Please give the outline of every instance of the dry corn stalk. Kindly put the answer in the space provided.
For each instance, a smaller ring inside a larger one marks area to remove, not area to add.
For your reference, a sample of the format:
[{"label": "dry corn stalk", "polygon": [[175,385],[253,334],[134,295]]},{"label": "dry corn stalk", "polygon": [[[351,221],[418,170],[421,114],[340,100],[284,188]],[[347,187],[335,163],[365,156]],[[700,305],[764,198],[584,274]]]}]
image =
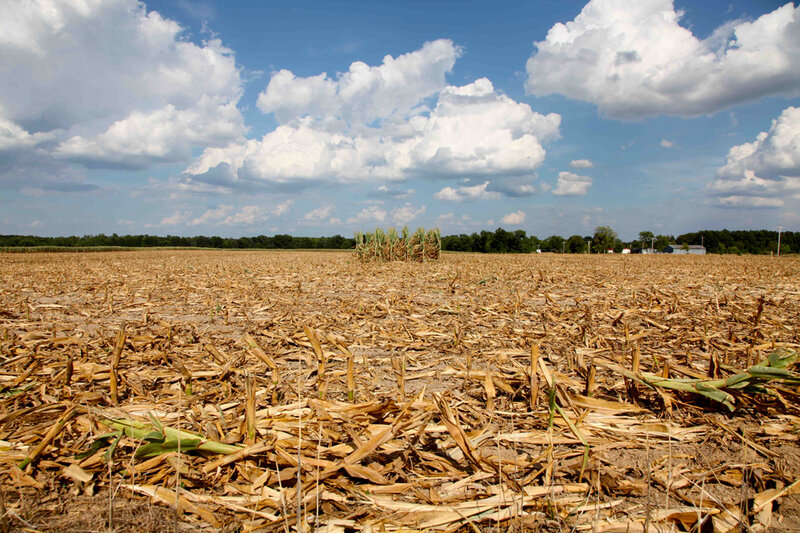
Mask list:
[{"label": "dry corn stalk", "polygon": [[355,252],[358,259],[363,262],[376,261],[404,261],[415,262],[438,261],[441,251],[441,234],[438,228],[427,231],[423,228],[418,228],[414,234],[410,235],[407,227],[404,227],[400,236],[394,228],[389,228],[385,233],[381,228],[377,228],[373,233],[356,232],[355,237],[356,243]]}]

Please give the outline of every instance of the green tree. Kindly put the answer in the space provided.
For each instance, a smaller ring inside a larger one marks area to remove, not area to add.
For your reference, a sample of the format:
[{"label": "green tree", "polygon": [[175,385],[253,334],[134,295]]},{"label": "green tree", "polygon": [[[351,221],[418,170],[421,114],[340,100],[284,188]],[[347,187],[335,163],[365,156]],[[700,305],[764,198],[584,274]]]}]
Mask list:
[{"label": "green tree", "polygon": [[655,238],[655,251],[663,252],[667,245],[675,242],[675,238],[670,235],[657,235]]},{"label": "green tree", "polygon": [[595,230],[592,246],[597,251],[604,254],[608,249],[613,249],[617,240],[617,234],[613,229],[607,226],[598,226]]},{"label": "green tree", "polygon": [[574,235],[569,237],[566,243],[566,251],[569,253],[582,253],[586,252],[588,246],[583,238],[579,235]]},{"label": "green tree", "polygon": [[543,247],[547,249],[548,251],[561,253],[564,242],[563,238],[557,235],[552,235],[546,239],[543,243]]},{"label": "green tree", "polygon": [[650,231],[640,231],[638,237],[638,238],[643,249],[649,249],[651,245],[652,239],[656,236]]}]

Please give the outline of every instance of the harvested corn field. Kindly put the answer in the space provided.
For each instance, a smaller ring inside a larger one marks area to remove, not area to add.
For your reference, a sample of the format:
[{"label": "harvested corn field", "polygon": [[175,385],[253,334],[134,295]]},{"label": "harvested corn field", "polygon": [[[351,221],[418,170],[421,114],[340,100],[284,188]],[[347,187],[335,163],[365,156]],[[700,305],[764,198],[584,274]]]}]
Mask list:
[{"label": "harvested corn field", "polygon": [[122,253],[0,255],[0,526],[1,530],[86,531],[529,531],[780,531],[800,528],[800,398],[795,357],[800,347],[800,261],[796,258],[689,256],[494,256],[446,254],[432,263],[361,263],[351,253],[169,251]]}]

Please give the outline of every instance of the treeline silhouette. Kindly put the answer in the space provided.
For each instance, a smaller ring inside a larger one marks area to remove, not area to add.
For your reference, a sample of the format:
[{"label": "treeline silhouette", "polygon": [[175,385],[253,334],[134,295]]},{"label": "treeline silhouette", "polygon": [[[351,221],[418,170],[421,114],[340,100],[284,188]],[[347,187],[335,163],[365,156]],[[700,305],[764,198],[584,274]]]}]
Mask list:
[{"label": "treeline silhouette", "polygon": [[[92,247],[183,247],[237,249],[354,249],[355,240],[338,235],[330,237],[296,237],[286,234],[270,236],[261,235],[252,237],[227,238],[216,236],[193,236],[115,235],[95,235],[60,237],[45,237],[26,235],[0,235],[0,248],[49,247],[83,248]],[[586,253],[587,242],[593,239],[592,235],[587,236],[575,235],[565,238],[555,235],[542,239],[527,234],[524,230],[509,231],[499,228],[493,232],[486,230],[469,234],[442,236],[442,249],[448,251],[491,253],[530,253],[539,250],[546,252]],[[777,250],[778,231],[758,230],[704,230],[698,232],[688,233],[675,237],[659,235],[656,240],[656,249],[661,252],[663,247],[668,242],[691,245],[704,244],[708,253],[727,254],[768,254]],[[787,231],[781,234],[781,253],[800,253],[800,232]],[[617,238],[613,248],[618,251],[625,247],[636,250],[642,245],[642,241],[623,242]],[[592,246],[592,252],[599,251],[599,247]]]},{"label": "treeline silhouette", "polygon": [[[497,253],[529,253],[538,250],[547,252],[587,253],[587,241],[593,241],[591,252],[596,253],[611,247],[618,253],[625,247],[638,252],[642,247],[649,248],[652,243],[646,240],[623,241],[616,239],[607,246],[599,247],[597,234],[584,236],[575,235],[565,238],[555,235],[542,239],[528,235],[522,230],[511,232],[499,228],[495,232],[483,231],[469,235],[463,234],[442,237],[442,249],[450,251]],[[743,230],[739,231],[719,230],[704,230],[674,237],[670,235],[662,235],[654,236],[655,250],[661,253],[668,244],[705,245],[707,253],[722,254],[769,254],[777,251],[778,232],[765,230]],[[800,253],[800,232],[781,232],[781,253]]]},{"label": "treeline silhouette", "polygon": [[253,237],[225,238],[217,236],[200,236],[186,237],[170,235],[166,236],[144,235],[119,235],[115,234],[109,235],[101,234],[88,236],[50,237],[7,235],[0,235],[0,247],[33,247],[38,246],[61,247],[187,247],[237,249],[350,249],[355,247],[355,240],[337,235],[330,237],[296,237],[285,234],[270,236],[261,235]]},{"label": "treeline silhouette", "polygon": [[[684,234],[677,237],[675,241],[679,244],[699,245],[703,244],[709,253],[726,254],[768,254],[772,252],[777,252],[778,232],[765,230],[746,230],[734,231],[724,230],[718,231],[705,230],[697,232]],[[800,232],[787,231],[780,234],[781,253],[800,253]]]}]

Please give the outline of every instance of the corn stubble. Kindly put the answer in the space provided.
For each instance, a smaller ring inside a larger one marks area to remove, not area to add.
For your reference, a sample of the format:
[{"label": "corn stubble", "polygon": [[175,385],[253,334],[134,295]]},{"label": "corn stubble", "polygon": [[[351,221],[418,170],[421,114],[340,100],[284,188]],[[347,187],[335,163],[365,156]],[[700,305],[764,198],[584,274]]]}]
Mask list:
[{"label": "corn stubble", "polygon": [[[800,314],[800,262],[796,258],[515,256],[447,255],[433,263],[436,235],[419,230],[418,238],[390,231],[363,238],[356,262],[350,253],[150,251],[120,254],[0,255],[0,481],[3,529],[69,529],[84,500],[103,491],[112,495],[95,522],[124,532],[119,505],[142,498],[173,509],[185,530],[296,531],[480,531],[484,530],[667,531],[761,531],[796,527],[786,505],[800,493],[797,436],[800,430],[797,318]],[[406,256],[433,261],[424,269]],[[225,323],[208,311],[225,308]],[[172,521],[153,530],[175,531]],[[57,493],[61,503],[40,496]]]}]

